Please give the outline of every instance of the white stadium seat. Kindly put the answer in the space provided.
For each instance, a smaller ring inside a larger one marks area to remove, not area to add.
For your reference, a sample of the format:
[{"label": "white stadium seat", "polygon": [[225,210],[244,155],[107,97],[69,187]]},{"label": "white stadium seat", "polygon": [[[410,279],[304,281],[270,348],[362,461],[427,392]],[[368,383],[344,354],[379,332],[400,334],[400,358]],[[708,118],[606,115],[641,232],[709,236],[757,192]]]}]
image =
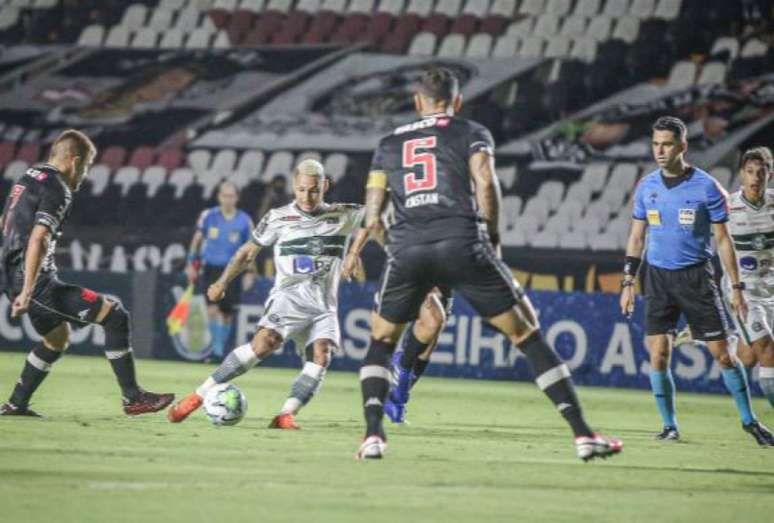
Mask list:
[{"label": "white stadium seat", "polygon": [[269,182],[274,176],[279,175],[285,176],[289,181],[294,167],[294,158],[293,154],[287,151],[278,151],[273,153],[266,164],[266,166],[262,178],[264,182]]},{"label": "white stadium seat", "polygon": [[351,0],[349,5],[346,11],[349,13],[358,13],[370,15],[373,11],[375,6],[374,0]]},{"label": "white stadium seat", "polygon": [[489,15],[494,15],[501,16],[508,19],[513,17],[517,4],[517,0],[494,0],[491,7],[489,11]]},{"label": "white stadium seat", "polygon": [[415,14],[421,17],[427,17],[431,13],[433,5],[433,0],[409,0],[408,7],[407,5],[406,12],[408,14]]},{"label": "white stadium seat", "polygon": [[615,31],[614,29],[612,37],[620,39],[630,44],[636,40],[639,33],[640,21],[632,16],[626,16],[618,19],[615,26]]},{"label": "white stadium seat", "polygon": [[198,28],[191,32],[188,37],[185,44],[185,49],[205,49],[210,46],[211,34],[206,29]]},{"label": "white stadium seat", "polygon": [[170,173],[169,182],[175,189],[175,197],[180,198],[187,187],[188,187],[194,183],[195,176],[193,171],[188,168],[179,168]]},{"label": "white stadium seat", "polygon": [[197,28],[201,14],[199,10],[190,8],[187,8],[179,12],[175,21],[174,27],[184,32],[190,32]]},{"label": "white stadium seat", "polygon": [[436,45],[437,39],[436,35],[430,32],[421,32],[414,36],[408,50],[408,55],[415,56],[433,56]]},{"label": "white stadium seat", "polygon": [[498,167],[496,171],[502,188],[506,190],[510,189],[516,181],[517,173],[517,167],[514,165],[507,167]]},{"label": "white stadium seat", "polygon": [[558,33],[559,27],[559,17],[555,15],[547,14],[538,17],[532,32],[533,36],[541,37],[547,39],[552,37]]},{"label": "white stadium seat", "polygon": [[263,152],[259,150],[251,150],[242,154],[242,155],[236,168],[236,172],[241,173],[245,173],[257,181],[259,179],[263,169],[265,157]]},{"label": "white stadium seat", "polygon": [[674,20],[679,15],[682,5],[682,0],[659,0],[658,6],[655,8],[654,17],[666,20]]},{"label": "white stadium seat", "polygon": [[519,39],[515,36],[505,34],[500,36],[497,40],[491,54],[491,58],[510,58],[517,55],[519,45]]},{"label": "white stadium seat", "polygon": [[152,11],[148,26],[158,31],[164,31],[172,27],[172,21],[174,16],[174,12],[170,10],[161,8],[157,8]]},{"label": "white stadium seat", "polygon": [[585,37],[587,38],[578,38],[573,41],[572,49],[569,56],[589,63],[595,60],[597,53],[597,41],[591,38]]},{"label": "white stadium seat", "polygon": [[144,26],[147,14],[147,7],[142,4],[131,4],[126,10],[119,25],[129,30],[136,30]]},{"label": "white stadium seat", "polygon": [[609,0],[605,2],[605,6],[603,12],[607,16],[613,17],[617,18],[627,14],[629,7],[629,0]]},{"label": "white stadium seat", "polygon": [[241,2],[239,5],[239,9],[256,13],[259,13],[264,10],[266,0],[241,0]]},{"label": "white stadium seat", "polygon": [[740,49],[739,41],[733,37],[720,37],[714,42],[709,55],[716,55],[724,52],[728,53],[729,60],[734,60],[739,55]]},{"label": "white stadium seat", "polygon": [[765,55],[768,51],[768,45],[764,42],[758,39],[750,39],[744,46],[740,54],[741,58],[749,58],[754,57],[761,56]]},{"label": "white stadium seat", "polygon": [[593,18],[592,18],[586,30],[586,35],[589,37],[601,42],[607,41],[611,36],[613,22],[611,18],[604,16],[598,16]]},{"label": "white stadium seat", "polygon": [[462,56],[465,48],[465,38],[462,34],[452,33],[446,36],[442,42],[436,54],[438,57],[447,58],[457,58]]},{"label": "white stadium seat", "polygon": [[598,14],[600,9],[601,0],[578,0],[575,7],[573,15],[592,18]]},{"label": "white stadium seat", "polygon": [[545,0],[523,0],[519,9],[519,13],[530,15],[537,16],[545,12]]},{"label": "white stadium seat", "polygon": [[153,28],[145,27],[138,30],[134,36],[131,43],[131,48],[155,48],[158,40],[158,34]]},{"label": "white stadium seat", "polygon": [[653,16],[654,11],[656,6],[654,5],[656,4],[655,0],[633,0],[633,1],[629,9],[629,13],[636,18],[641,20],[645,20]]},{"label": "white stadium seat", "polygon": [[572,6],[572,0],[548,0],[544,12],[550,14],[562,17],[568,15]]},{"label": "white stadium seat", "polygon": [[478,18],[484,18],[487,14],[490,4],[490,0],[467,0],[462,10],[462,14],[466,14],[474,16]]},{"label": "white stadium seat", "polygon": [[146,168],[141,177],[142,182],[146,184],[148,188],[147,197],[153,197],[164,182],[166,178],[166,170],[163,166],[153,166]]},{"label": "white stadium seat", "polygon": [[381,0],[377,9],[377,12],[381,12],[391,14],[397,17],[399,15],[402,13],[405,6],[405,0]]},{"label": "white stadium seat", "polygon": [[[295,0],[269,0],[266,6],[266,10],[272,10],[281,12],[286,13],[292,11],[293,1]],[[343,12],[343,8],[341,11]]]},{"label": "white stadium seat", "polygon": [[109,166],[102,164],[96,164],[89,169],[88,179],[92,185],[91,194],[95,196],[101,196],[110,181],[110,170]]},{"label": "white stadium seat", "polygon": [[184,32],[181,30],[176,28],[172,28],[165,31],[159,44],[159,49],[173,49],[180,48],[183,46],[184,36]]},{"label": "white stadium seat", "polygon": [[697,80],[697,84],[701,85],[706,84],[722,84],[725,80],[727,68],[726,64],[721,62],[709,62],[704,64]]},{"label": "white stadium seat", "polygon": [[130,35],[129,30],[123,26],[113,26],[110,30],[104,43],[104,47],[117,48],[128,47]]},{"label": "white stadium seat", "polygon": [[334,153],[327,156],[324,162],[324,168],[327,175],[331,177],[334,183],[338,181],[346,175],[348,163],[348,158],[345,154],[339,153]]},{"label": "white stadium seat", "polygon": [[78,42],[78,46],[97,47],[101,46],[105,33],[104,27],[98,24],[93,24],[88,26],[84,29],[79,37]]},{"label": "white stadium seat", "polygon": [[434,13],[442,14],[452,18],[456,17],[460,13],[462,6],[462,0],[438,0],[433,10]]},{"label": "white stadium seat", "polygon": [[573,38],[574,37],[581,37],[586,35],[587,27],[587,19],[583,17],[572,16],[564,19],[564,21],[559,32],[560,35]]},{"label": "white stadium seat", "polygon": [[198,149],[189,153],[187,157],[187,163],[194,172],[199,174],[209,170],[212,156],[209,150],[203,149]]},{"label": "white stadium seat", "polygon": [[536,37],[528,37],[523,39],[517,55],[524,57],[543,57],[543,50],[545,42],[542,38]]},{"label": "white stadium seat", "polygon": [[562,35],[558,35],[553,37],[549,40],[545,50],[544,55],[547,58],[556,58],[569,56],[570,52],[571,40],[566,36]]},{"label": "white stadium seat", "polygon": [[19,177],[26,171],[29,166],[27,163],[21,160],[14,160],[9,163],[6,168],[4,172],[4,177],[6,180],[15,181]]},{"label": "white stadium seat", "polygon": [[514,36],[524,37],[531,36],[534,25],[534,18],[529,17],[510,23],[506,31],[506,34]]},{"label": "white stadium seat", "polygon": [[667,83],[668,87],[683,88],[689,87],[694,84],[696,76],[696,66],[693,62],[687,61],[679,61],[673,66],[668,78]]},{"label": "white stadium seat", "polygon": [[492,36],[486,33],[477,33],[472,36],[465,51],[465,56],[472,59],[481,58],[487,58],[490,54],[492,46]]},{"label": "white stadium seat", "polygon": [[119,185],[121,188],[122,195],[126,195],[130,187],[139,181],[140,177],[140,172],[138,168],[133,166],[125,166],[118,169],[113,179],[114,184]]}]

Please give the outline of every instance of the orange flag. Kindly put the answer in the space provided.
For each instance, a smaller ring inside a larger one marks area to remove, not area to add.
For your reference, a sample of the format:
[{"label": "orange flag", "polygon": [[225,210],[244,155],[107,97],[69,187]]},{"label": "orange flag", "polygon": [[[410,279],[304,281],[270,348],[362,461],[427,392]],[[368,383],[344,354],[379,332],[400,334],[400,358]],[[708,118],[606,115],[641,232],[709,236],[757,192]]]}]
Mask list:
[{"label": "orange flag", "polygon": [[188,286],[168,316],[166,320],[169,334],[173,336],[179,334],[183,327],[184,327],[188,320],[190,308],[190,302],[194,292],[194,284],[190,284]]}]

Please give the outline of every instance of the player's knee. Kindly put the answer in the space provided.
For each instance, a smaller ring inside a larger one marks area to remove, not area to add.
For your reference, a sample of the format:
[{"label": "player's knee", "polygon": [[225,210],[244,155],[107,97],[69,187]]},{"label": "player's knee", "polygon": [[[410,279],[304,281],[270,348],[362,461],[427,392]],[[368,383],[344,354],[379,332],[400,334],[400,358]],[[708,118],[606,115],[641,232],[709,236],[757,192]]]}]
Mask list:
[{"label": "player's knee", "polygon": [[425,334],[432,335],[437,334],[442,328],[446,318],[443,310],[435,304],[429,306],[423,307],[420,313],[416,327],[421,332]]},{"label": "player's knee", "polygon": [[327,341],[322,343],[314,343],[312,350],[312,361],[316,364],[326,368],[330,365],[333,349],[333,343]]},{"label": "player's knee", "polygon": [[69,323],[62,323],[53,331],[45,336],[43,340],[44,347],[56,352],[64,352],[69,346],[70,333],[71,331]]},{"label": "player's knee", "polygon": [[282,336],[277,332],[271,329],[263,328],[257,332],[252,341],[252,346],[255,354],[261,357],[268,353],[275,351],[281,347],[283,340]]},{"label": "player's knee", "polygon": [[121,303],[116,302],[101,323],[104,328],[105,334],[105,349],[124,349],[130,347],[130,314]]},{"label": "player's knee", "polygon": [[762,349],[759,356],[758,361],[762,367],[774,367],[774,339],[768,338],[767,342]]},{"label": "player's knee", "polygon": [[734,366],[734,362],[732,357],[726,349],[725,351],[720,351],[716,354],[715,358],[719,364],[723,368],[730,368]]}]

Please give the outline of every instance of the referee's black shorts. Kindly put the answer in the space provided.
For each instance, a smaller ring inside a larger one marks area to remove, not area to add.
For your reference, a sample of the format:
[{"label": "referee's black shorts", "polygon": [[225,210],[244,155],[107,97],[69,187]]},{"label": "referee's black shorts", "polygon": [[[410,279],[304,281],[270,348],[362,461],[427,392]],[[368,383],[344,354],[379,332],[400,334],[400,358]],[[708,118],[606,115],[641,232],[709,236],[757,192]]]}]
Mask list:
[{"label": "referee's black shorts", "polygon": [[[218,302],[214,303],[223,314],[233,314],[240,303],[242,274],[231,281],[226,290],[224,298]],[[209,299],[206,292],[208,287],[217,280],[225,269],[225,267],[214,266],[205,264],[202,269],[202,276],[200,280],[202,288],[200,290],[204,293],[207,304],[214,304]]]},{"label": "referee's black shorts", "polygon": [[383,270],[375,300],[375,310],[381,316],[392,323],[407,323],[415,319],[428,292],[437,286],[444,290],[452,289],[460,293],[483,318],[492,318],[514,306],[524,297],[524,293],[505,264],[497,258],[491,243],[487,240],[475,236],[467,238],[452,238],[430,243],[389,246],[388,258]]},{"label": "referee's black shorts", "polygon": [[645,274],[645,292],[646,312],[645,327],[647,335],[656,335],[672,333],[676,329],[679,318],[682,313],[691,329],[694,339],[705,341],[725,340],[731,328],[721,292],[716,280],[712,263],[708,261],[692,266],[675,270],[663,269],[648,264]]}]

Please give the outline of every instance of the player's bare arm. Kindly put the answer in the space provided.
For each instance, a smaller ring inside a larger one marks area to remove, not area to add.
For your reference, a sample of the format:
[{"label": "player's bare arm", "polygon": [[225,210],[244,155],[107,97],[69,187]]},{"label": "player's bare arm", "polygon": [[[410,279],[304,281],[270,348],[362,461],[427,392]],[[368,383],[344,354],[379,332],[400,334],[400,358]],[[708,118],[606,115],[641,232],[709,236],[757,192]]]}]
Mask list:
[{"label": "player's bare arm", "polygon": [[[385,231],[380,219],[374,227],[368,228],[367,226],[359,228],[354,235],[348,252],[342,264],[342,276],[349,282],[354,274],[361,274],[363,270],[360,254],[369,240],[373,240],[383,247],[385,243]],[[380,216],[386,204],[386,198],[382,200],[382,209],[379,214]]]},{"label": "player's bare arm", "polygon": [[204,237],[201,231],[197,229],[194,234],[189,245],[188,253],[188,262],[185,269],[186,275],[189,281],[192,282],[198,277],[198,270],[193,261],[198,257]]},{"label": "player's bare arm", "polygon": [[647,226],[647,222],[643,220],[633,219],[629,237],[627,242],[626,255],[626,264],[624,268],[624,279],[622,283],[622,289],[620,301],[620,305],[622,313],[625,317],[630,317],[634,311],[635,299],[635,282],[637,273],[644,249],[645,241],[645,234]]},{"label": "player's bare arm", "polygon": [[731,236],[729,233],[727,223],[714,223],[712,226],[712,231],[716,241],[717,251],[733,289],[731,297],[731,303],[737,315],[742,319],[746,319],[748,310],[746,302],[743,294],[739,276],[736,253]]},{"label": "player's bare arm", "polygon": [[222,299],[230,282],[246,269],[249,264],[253,263],[261,248],[259,245],[249,241],[242,246],[230,260],[227,266],[219,279],[208,288],[207,292],[208,296],[211,301],[218,301]]},{"label": "player's bare arm", "polygon": [[501,199],[500,188],[495,170],[494,157],[486,151],[480,151],[470,156],[469,165],[470,171],[475,183],[475,192],[480,214],[486,223],[490,239],[495,247],[499,247],[499,235],[498,222]]},{"label": "player's bare arm", "polygon": [[23,287],[20,293],[16,298],[12,306],[12,317],[19,317],[28,310],[30,302],[51,238],[51,232],[46,226],[40,225],[35,225],[28,241],[24,258],[24,280]]}]

